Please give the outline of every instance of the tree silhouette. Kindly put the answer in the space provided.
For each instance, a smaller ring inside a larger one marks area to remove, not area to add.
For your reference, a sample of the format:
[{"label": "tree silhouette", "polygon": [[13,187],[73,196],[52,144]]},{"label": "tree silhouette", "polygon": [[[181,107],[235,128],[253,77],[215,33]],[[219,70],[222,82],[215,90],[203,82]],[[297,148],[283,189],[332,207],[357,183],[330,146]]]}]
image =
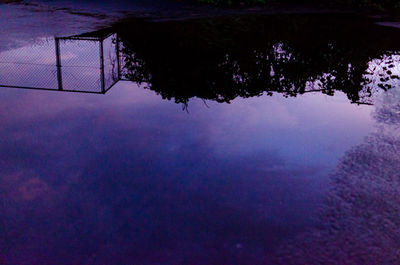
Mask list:
[{"label": "tree silhouette", "polygon": [[387,72],[378,82],[372,83],[370,76],[377,74],[369,68],[371,61],[396,52],[399,35],[397,30],[374,25],[371,21],[358,17],[319,15],[307,16],[303,15],[293,16],[262,16],[203,19],[184,21],[157,22],[129,21],[116,26],[122,44],[124,78],[140,83],[160,94],[163,98],[176,100],[174,102],[187,104],[190,98],[194,97],[221,102],[229,102],[238,97],[251,97],[263,94],[281,93],[285,96],[293,96],[313,91],[318,91],[331,96],[337,91],[344,91],[352,103],[370,103],[368,99],[376,89],[390,89],[390,80],[398,78],[395,73]]}]

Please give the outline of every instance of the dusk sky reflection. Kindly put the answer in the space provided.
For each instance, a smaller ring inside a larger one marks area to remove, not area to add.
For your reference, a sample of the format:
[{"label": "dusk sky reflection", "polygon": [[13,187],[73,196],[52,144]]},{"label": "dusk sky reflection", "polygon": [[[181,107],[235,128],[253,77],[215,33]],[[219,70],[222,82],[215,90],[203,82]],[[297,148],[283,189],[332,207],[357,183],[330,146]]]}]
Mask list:
[{"label": "dusk sky reflection", "polygon": [[[10,263],[33,264],[59,262],[68,252],[72,260],[104,261],[113,260],[119,264],[134,258],[145,264],[175,264],[185,260],[193,261],[198,259],[198,264],[217,259],[226,262],[252,260],[256,265],[266,260],[272,246],[308,227],[319,225],[312,220],[327,188],[328,175],[344,152],[361,141],[372,129],[371,106],[350,105],[343,93],[332,97],[314,93],[288,99],[280,96],[238,99],[229,104],[193,100],[186,113],[178,104],[162,100],[152,91],[143,89],[129,82],[119,82],[106,96],[11,89],[1,89],[0,94],[0,139],[1,183],[6,206],[2,211],[7,235],[0,243],[9,251],[4,255]],[[196,258],[198,251],[204,254]]]},{"label": "dusk sky reflection", "polygon": [[[2,5],[0,14],[8,14],[5,24],[11,33],[0,44],[0,264],[37,265],[69,264],[214,265],[320,264],[354,259],[354,264],[366,264],[375,258],[389,265],[397,251],[398,231],[398,191],[399,116],[400,58],[396,30],[377,26],[373,19],[356,17],[349,14],[222,17],[156,22],[134,18],[109,27],[89,16],[74,20],[75,13],[55,9],[44,18],[44,6],[31,7],[33,15],[22,7]],[[63,11],[69,13],[53,25],[44,28]],[[339,253],[331,262],[330,248]],[[354,244],[361,255],[352,255]],[[101,23],[103,30],[95,31]],[[378,223],[371,216],[380,218]]]}]

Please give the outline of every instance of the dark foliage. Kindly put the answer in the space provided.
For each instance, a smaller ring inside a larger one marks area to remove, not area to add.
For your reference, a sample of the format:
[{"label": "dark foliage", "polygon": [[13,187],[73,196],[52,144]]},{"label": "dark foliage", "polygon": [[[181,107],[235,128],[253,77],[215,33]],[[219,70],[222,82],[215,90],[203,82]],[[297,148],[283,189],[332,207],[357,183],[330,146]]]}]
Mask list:
[{"label": "dark foliage", "polygon": [[300,3],[306,4],[310,3],[315,4],[331,4],[347,6],[358,7],[364,7],[381,10],[387,9],[398,8],[400,7],[400,0],[319,0],[321,1],[315,0],[303,0],[299,1],[291,0],[196,0],[201,3],[205,3],[217,5],[233,5],[244,4],[248,5],[257,4],[282,3],[293,3],[302,4]]},{"label": "dark foliage", "polygon": [[186,103],[193,97],[222,102],[229,102],[237,97],[247,97],[258,96],[264,93],[272,94],[276,92],[291,96],[312,91],[319,91],[331,96],[337,91],[343,91],[353,103],[367,103],[373,89],[390,89],[392,80],[399,78],[389,71],[382,74],[379,84],[371,84],[371,80],[368,76],[368,63],[374,58],[379,58],[385,54],[389,54],[397,48],[400,36],[397,30],[377,26],[361,18],[314,15],[315,16],[251,17],[221,18],[163,23],[130,22],[117,28],[123,45],[125,78],[140,83],[145,83],[147,87],[157,92],[164,98],[173,99],[178,103]]}]

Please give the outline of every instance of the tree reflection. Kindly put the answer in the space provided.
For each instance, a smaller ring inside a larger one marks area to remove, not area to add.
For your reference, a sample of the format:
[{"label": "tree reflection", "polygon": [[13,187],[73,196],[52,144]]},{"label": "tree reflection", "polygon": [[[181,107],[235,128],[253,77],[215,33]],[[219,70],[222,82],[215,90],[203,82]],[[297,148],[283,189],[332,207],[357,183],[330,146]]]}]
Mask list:
[{"label": "tree reflection", "polygon": [[399,130],[400,112],[400,89],[398,87],[385,94],[378,100],[377,107],[373,114],[378,124],[376,132],[367,137],[363,143],[351,149],[342,159],[332,177],[332,190],[321,212],[321,222],[324,226],[305,233],[295,240],[280,253],[277,263],[282,264],[400,264],[400,231],[398,225],[400,221],[400,138]]},{"label": "tree reflection", "polygon": [[392,86],[390,82],[398,78],[394,72],[386,71],[379,78],[379,82],[372,82],[371,75],[377,75],[370,66],[372,59],[389,55],[398,48],[396,43],[399,38],[398,30],[380,27],[364,19],[324,15],[304,16],[285,16],[225,18],[203,19],[179,22],[148,23],[139,21],[129,22],[117,26],[123,46],[122,52],[124,57],[123,65],[125,78],[140,83],[145,83],[147,87],[157,92],[164,98],[173,99],[178,103],[188,103],[189,99],[194,97],[221,102],[229,102],[237,97],[252,97],[266,93],[270,95],[275,92],[288,96],[294,96],[312,91],[318,91],[332,96],[336,90],[344,91],[352,103],[370,103],[368,98],[377,88],[386,90]]}]

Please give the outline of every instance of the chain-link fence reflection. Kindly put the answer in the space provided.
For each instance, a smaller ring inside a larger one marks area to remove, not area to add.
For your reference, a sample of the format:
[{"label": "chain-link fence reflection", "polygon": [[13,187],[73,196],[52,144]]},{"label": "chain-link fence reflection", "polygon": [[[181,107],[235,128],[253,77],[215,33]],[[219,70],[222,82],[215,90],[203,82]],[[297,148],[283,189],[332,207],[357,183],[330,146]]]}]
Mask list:
[{"label": "chain-link fence reflection", "polygon": [[0,53],[0,86],[39,89],[94,93],[104,93],[118,81],[118,76],[119,69],[117,51],[117,38],[116,34],[96,38],[80,37],[58,38],[50,40],[43,40],[33,45],[3,52]]},{"label": "chain-link fence reflection", "polygon": [[57,78],[57,73],[55,51],[55,45],[54,40],[41,40],[40,42],[34,45],[20,48],[3,52],[0,53],[0,85],[15,87],[26,87],[50,89],[57,89],[58,85]]}]

